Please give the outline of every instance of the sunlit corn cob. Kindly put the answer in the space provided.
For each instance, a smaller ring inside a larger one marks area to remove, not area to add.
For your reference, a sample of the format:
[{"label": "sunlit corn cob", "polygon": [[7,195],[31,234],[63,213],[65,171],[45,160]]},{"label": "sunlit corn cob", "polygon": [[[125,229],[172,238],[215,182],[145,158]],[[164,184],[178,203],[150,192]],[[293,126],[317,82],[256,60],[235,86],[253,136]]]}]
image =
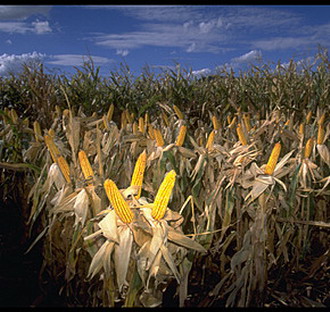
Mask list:
[{"label": "sunlit corn cob", "polygon": [[92,185],[91,180],[93,180],[94,174],[93,170],[86,154],[83,150],[80,150],[78,154],[78,156],[80,164],[85,180],[88,184],[88,185]]},{"label": "sunlit corn cob", "polygon": [[69,183],[71,182],[70,175],[70,171],[69,166],[66,160],[63,156],[59,156],[58,158],[57,156],[56,162],[59,167],[62,174],[67,182]]},{"label": "sunlit corn cob", "polygon": [[162,118],[164,122],[167,127],[169,126],[169,123],[167,115],[163,112],[162,113]]},{"label": "sunlit corn cob", "polygon": [[144,116],[144,121],[145,127],[149,122],[149,114],[146,112]]},{"label": "sunlit corn cob", "polygon": [[134,121],[132,128],[132,130],[133,134],[137,134],[138,132],[138,124],[135,122]]},{"label": "sunlit corn cob", "polygon": [[142,189],[143,179],[146,165],[147,155],[145,149],[139,156],[136,162],[133,173],[131,181],[131,186],[138,186],[139,188],[138,193],[136,197],[138,199],[140,198]]},{"label": "sunlit corn cob", "polygon": [[247,131],[248,133],[251,129],[250,117],[249,114],[244,114],[243,117],[244,124]]},{"label": "sunlit corn cob", "polygon": [[110,122],[112,120],[114,109],[114,104],[111,104],[108,110],[106,117],[108,122]]},{"label": "sunlit corn cob", "polygon": [[142,117],[140,117],[138,121],[139,121],[139,131],[144,134],[145,132],[145,127],[144,118]]},{"label": "sunlit corn cob", "polygon": [[312,111],[309,111],[306,117],[306,124],[309,124],[312,117]]},{"label": "sunlit corn cob", "polygon": [[183,119],[184,117],[184,116],[180,109],[175,105],[173,105],[173,108],[176,114],[179,119]]},{"label": "sunlit corn cob", "polygon": [[281,149],[281,145],[280,143],[276,143],[272,151],[267,164],[266,165],[264,172],[265,174],[272,175],[275,169],[280,153]]},{"label": "sunlit corn cob", "polygon": [[177,137],[175,145],[178,146],[182,146],[184,142],[187,130],[187,126],[186,125],[182,125],[179,130],[179,133]]},{"label": "sunlit corn cob", "polygon": [[102,118],[104,128],[107,130],[109,130],[110,129],[108,124],[108,120],[106,115],[105,114]]},{"label": "sunlit corn cob", "polygon": [[228,115],[227,118],[228,127],[230,125],[232,120],[231,119],[230,115]]},{"label": "sunlit corn cob", "polygon": [[241,124],[238,124],[238,127],[236,129],[238,137],[242,145],[247,145],[248,143],[245,135],[241,126]]},{"label": "sunlit corn cob", "polygon": [[290,124],[290,119],[289,119],[285,122],[284,126],[289,126]]},{"label": "sunlit corn cob", "polygon": [[212,130],[209,135],[208,138],[206,145],[206,149],[209,151],[211,151],[213,148],[215,134],[215,130]]},{"label": "sunlit corn cob", "polygon": [[214,114],[212,117],[212,122],[214,130],[219,130],[220,128],[220,124],[216,116]]},{"label": "sunlit corn cob", "polygon": [[323,113],[321,117],[319,118],[318,123],[319,126],[323,126],[325,119],[326,113]]},{"label": "sunlit corn cob", "polygon": [[299,134],[302,135],[304,134],[305,126],[304,122],[303,124],[302,122],[299,126]]},{"label": "sunlit corn cob", "polygon": [[323,124],[319,124],[318,128],[317,143],[318,144],[323,144],[324,139],[325,135],[325,130]]},{"label": "sunlit corn cob", "polygon": [[111,179],[107,179],[104,183],[104,188],[106,192],[108,198],[117,215],[123,223],[131,223],[133,219],[133,213],[130,208],[128,203],[125,200],[118,189],[115,183]]},{"label": "sunlit corn cob", "polygon": [[304,149],[304,158],[309,158],[311,154],[313,147],[314,143],[314,139],[313,138],[309,138]]},{"label": "sunlit corn cob", "polygon": [[237,116],[234,116],[234,117],[231,121],[228,127],[228,128],[232,129],[234,126],[236,122],[237,118]]},{"label": "sunlit corn cob", "polygon": [[38,121],[34,121],[33,126],[34,130],[35,138],[37,142],[40,142],[40,138],[38,137],[42,137],[42,135],[40,125]]},{"label": "sunlit corn cob", "polygon": [[154,137],[156,141],[157,146],[160,147],[164,146],[165,143],[163,138],[162,134],[159,129],[155,128],[154,127],[153,135],[154,133]]},{"label": "sunlit corn cob", "polygon": [[52,137],[48,135],[45,135],[44,138],[45,143],[50,153],[54,163],[55,162],[56,162],[58,157],[61,156],[59,150],[55,144]]},{"label": "sunlit corn cob", "polygon": [[154,127],[150,124],[149,123],[148,130],[148,134],[150,138],[150,139],[155,140],[155,138]]},{"label": "sunlit corn cob", "polygon": [[54,129],[50,128],[48,131],[48,135],[52,137],[53,139],[55,137],[55,133]]},{"label": "sunlit corn cob", "polygon": [[156,195],[153,206],[151,214],[152,216],[155,220],[159,220],[164,217],[167,207],[175,182],[176,178],[176,174],[174,170],[171,170],[165,177],[160,186]]}]

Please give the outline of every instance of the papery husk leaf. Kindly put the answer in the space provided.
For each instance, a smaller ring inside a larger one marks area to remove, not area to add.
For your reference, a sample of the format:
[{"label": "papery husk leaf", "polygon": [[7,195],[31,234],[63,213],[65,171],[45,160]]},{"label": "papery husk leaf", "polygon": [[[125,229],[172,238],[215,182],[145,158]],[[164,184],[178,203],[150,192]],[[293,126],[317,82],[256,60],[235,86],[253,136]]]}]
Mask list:
[{"label": "papery husk leaf", "polygon": [[329,166],[330,166],[330,153],[326,145],[322,144],[317,144],[316,146],[319,153],[323,161]]},{"label": "papery husk leaf", "polygon": [[282,168],[287,162],[294,151],[295,150],[293,150],[289,152],[284,156],[283,157],[277,164],[274,171],[273,175],[278,175],[278,174]]},{"label": "papery husk leaf", "polygon": [[103,265],[103,258],[107,248],[110,243],[111,245],[111,242],[107,240],[106,240],[94,256],[91,262],[87,276],[90,279],[92,279],[101,269]]},{"label": "papery husk leaf", "polygon": [[109,240],[115,242],[119,245],[119,238],[117,228],[117,216],[114,210],[113,209],[109,211],[109,212],[98,224],[101,229],[104,236]]},{"label": "papery husk leaf", "polygon": [[76,225],[80,222],[83,226],[85,223],[85,221],[87,216],[89,204],[89,200],[88,195],[85,189],[82,189],[78,194],[76,198],[75,205],[74,203],[73,209],[76,217],[75,221],[75,225]]},{"label": "papery husk leaf", "polygon": [[131,256],[131,251],[133,240],[133,236],[131,231],[128,226],[124,226],[120,229],[119,233],[119,245],[115,244],[115,252],[114,257],[117,285],[120,293],[122,291],[122,287],[127,284],[126,280],[126,276],[128,268],[129,261]]},{"label": "papery husk leaf", "polygon": [[181,278],[179,273],[176,267],[172,257],[168,249],[165,245],[161,245],[160,249],[162,253],[163,257],[165,260],[170,269],[174,275],[178,283],[179,284],[180,284],[180,280]]},{"label": "papery husk leaf", "polygon": [[254,201],[257,198],[267,189],[268,186],[269,185],[259,181],[256,181],[253,186],[252,190],[250,192],[245,198],[244,200],[247,201],[247,200],[250,196],[251,198],[250,202]]}]

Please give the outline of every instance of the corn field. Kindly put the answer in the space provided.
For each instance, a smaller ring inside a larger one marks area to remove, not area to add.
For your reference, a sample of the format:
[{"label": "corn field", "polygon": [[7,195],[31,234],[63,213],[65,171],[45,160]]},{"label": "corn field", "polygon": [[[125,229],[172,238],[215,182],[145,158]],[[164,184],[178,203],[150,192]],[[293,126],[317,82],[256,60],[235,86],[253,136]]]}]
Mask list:
[{"label": "corn field", "polygon": [[123,65],[118,72],[111,72],[109,77],[102,78],[92,62],[88,62],[71,77],[46,73],[43,66],[32,68],[26,67],[21,75],[1,78],[0,165],[2,206],[11,201],[20,203],[28,254],[39,246],[42,259],[39,275],[41,289],[44,281],[52,281],[57,292],[69,307],[162,307],[171,304],[180,307],[286,307],[330,307],[329,265],[330,189],[329,117],[330,89],[329,60],[323,53],[315,57],[317,68],[300,71],[293,60],[287,68],[254,67],[243,73],[224,72],[205,79],[189,78],[188,71],[181,69],[156,75],[146,68],[140,76],[133,78],[128,67]]}]

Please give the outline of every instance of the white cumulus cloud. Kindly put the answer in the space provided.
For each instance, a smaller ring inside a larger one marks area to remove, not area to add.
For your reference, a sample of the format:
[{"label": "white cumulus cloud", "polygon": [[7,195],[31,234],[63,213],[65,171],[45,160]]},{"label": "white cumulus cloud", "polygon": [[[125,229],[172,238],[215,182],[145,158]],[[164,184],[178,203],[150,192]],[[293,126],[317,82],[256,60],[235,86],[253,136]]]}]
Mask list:
[{"label": "white cumulus cloud", "polygon": [[23,20],[31,16],[36,14],[43,15],[47,15],[47,14],[51,8],[51,6],[39,5],[32,5],[28,6],[24,5],[13,6],[7,5],[0,5],[0,20]]},{"label": "white cumulus cloud", "polygon": [[130,52],[126,49],[117,49],[116,52],[117,55],[120,55],[124,57],[128,55],[129,53]]},{"label": "white cumulus cloud", "polygon": [[262,54],[261,51],[257,50],[253,50],[249,52],[238,57],[232,59],[232,62],[235,63],[249,63],[254,61],[259,60],[262,58]]},{"label": "white cumulus cloud", "polygon": [[195,76],[202,76],[209,75],[211,72],[212,71],[208,68],[203,68],[203,69],[192,71],[192,75]]},{"label": "white cumulus cloud", "polygon": [[[48,64],[64,66],[79,66],[83,65],[83,62],[88,60],[88,58],[86,55],[78,54],[57,54],[59,55],[54,55],[50,56],[48,61],[47,62]],[[113,60],[105,57],[95,56],[91,56],[92,60],[93,60],[94,64],[104,64],[113,62]]]},{"label": "white cumulus cloud", "polygon": [[34,51],[33,53],[26,53],[18,55],[12,54],[4,54],[0,55],[0,73],[1,75],[5,75],[11,73],[15,73],[21,70],[23,64],[36,63],[38,63],[42,61],[46,54],[38,53]]}]

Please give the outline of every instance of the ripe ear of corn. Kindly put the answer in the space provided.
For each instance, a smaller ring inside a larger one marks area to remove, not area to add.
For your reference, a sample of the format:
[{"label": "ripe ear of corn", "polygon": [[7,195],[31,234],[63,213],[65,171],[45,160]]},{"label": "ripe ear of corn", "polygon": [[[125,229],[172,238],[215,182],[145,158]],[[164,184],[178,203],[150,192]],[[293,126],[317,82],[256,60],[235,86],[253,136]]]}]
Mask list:
[{"label": "ripe ear of corn", "polygon": [[303,123],[302,122],[299,126],[299,134],[302,135],[304,134],[305,124]]},{"label": "ripe ear of corn", "polygon": [[162,118],[164,122],[167,127],[169,126],[169,123],[167,115],[163,112],[162,113]]},{"label": "ripe ear of corn", "polygon": [[109,123],[112,119],[114,110],[114,104],[111,104],[108,110],[106,118],[107,118],[107,119]]},{"label": "ripe ear of corn", "polygon": [[171,170],[165,177],[160,186],[157,193],[155,198],[154,203],[151,214],[152,216],[155,220],[159,220],[164,217],[170,197],[172,193],[173,188],[175,184],[176,176],[175,170]]},{"label": "ripe ear of corn", "polygon": [[237,134],[242,145],[247,145],[248,143],[245,135],[240,124],[239,124],[237,128],[236,127]]},{"label": "ripe ear of corn", "polygon": [[247,131],[248,133],[251,129],[250,117],[249,114],[244,114],[243,117],[244,124]]},{"label": "ripe ear of corn", "polygon": [[216,116],[214,114],[212,117],[212,122],[214,130],[218,130],[220,129],[220,125],[218,120]]},{"label": "ripe ear of corn", "polygon": [[312,111],[309,111],[306,117],[306,124],[309,124],[312,117]]},{"label": "ripe ear of corn", "polygon": [[313,138],[309,138],[306,144],[304,151],[304,158],[309,158],[311,154],[314,142],[314,139]]},{"label": "ripe ear of corn", "polygon": [[139,119],[139,131],[144,134],[145,132],[145,126],[144,119],[145,118],[141,117]]},{"label": "ripe ear of corn", "polygon": [[321,117],[319,118],[318,123],[319,126],[323,126],[325,119],[326,113],[323,113]]},{"label": "ripe ear of corn", "polygon": [[54,142],[52,137],[48,135],[45,135],[44,138],[45,143],[50,153],[54,163],[55,162],[56,162],[58,157],[61,156],[59,149],[57,147]]},{"label": "ripe ear of corn", "polygon": [[325,132],[323,124],[319,124],[318,128],[317,143],[318,144],[323,144],[324,139],[325,135]]},{"label": "ripe ear of corn", "polygon": [[177,137],[175,145],[178,146],[182,146],[184,142],[187,130],[187,126],[186,125],[182,125],[179,130],[179,133]]},{"label": "ripe ear of corn", "polygon": [[134,121],[132,128],[132,130],[133,134],[137,134],[138,132],[138,124],[135,122]]},{"label": "ripe ear of corn", "polygon": [[179,119],[183,119],[184,117],[184,116],[180,109],[175,105],[173,105],[173,108],[176,114]]},{"label": "ripe ear of corn", "polygon": [[215,130],[212,130],[209,135],[208,138],[206,145],[206,150],[207,148],[209,152],[210,151],[214,148],[213,147],[215,134]]},{"label": "ripe ear of corn", "polygon": [[162,134],[159,129],[155,128],[154,127],[153,135],[154,133],[154,137],[156,141],[157,146],[160,147],[164,146],[165,143],[163,138]]},{"label": "ripe ear of corn", "polygon": [[145,149],[139,156],[136,162],[133,173],[131,181],[131,186],[138,186],[139,188],[136,198],[139,199],[141,195],[143,181],[146,164],[147,156]]},{"label": "ripe ear of corn", "polygon": [[[94,177],[94,173],[87,156],[85,152],[82,150],[80,150],[78,154],[80,164],[84,177],[86,181],[90,180]],[[92,183],[88,183],[88,185],[92,185]]]},{"label": "ripe ear of corn", "polygon": [[276,143],[272,151],[267,164],[266,165],[264,172],[265,174],[272,175],[274,171],[280,154],[281,148],[281,143]]},{"label": "ripe ear of corn", "polygon": [[127,223],[131,223],[133,219],[133,213],[130,208],[128,204],[123,197],[120,192],[115,183],[111,179],[107,179],[104,183],[104,188],[106,192],[108,198],[118,217],[119,217],[122,222]]},{"label": "ripe ear of corn", "polygon": [[67,162],[63,156],[59,156],[58,158],[57,156],[56,162],[58,165],[62,174],[67,182],[70,183],[71,183],[70,174],[70,170],[69,166]]}]

